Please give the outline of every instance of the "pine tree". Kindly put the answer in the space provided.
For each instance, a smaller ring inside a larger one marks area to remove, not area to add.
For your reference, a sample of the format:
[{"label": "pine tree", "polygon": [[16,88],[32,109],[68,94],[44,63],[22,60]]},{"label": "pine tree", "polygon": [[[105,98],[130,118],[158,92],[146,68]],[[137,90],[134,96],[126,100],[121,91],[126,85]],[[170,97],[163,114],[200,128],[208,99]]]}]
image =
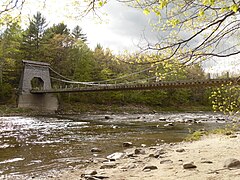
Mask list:
[{"label": "pine tree", "polygon": [[23,40],[22,45],[22,50],[24,51],[24,55],[23,55],[25,59],[34,60],[38,60],[40,57],[40,50],[41,46],[43,43],[43,37],[45,30],[46,26],[47,28],[46,18],[42,16],[43,15],[39,12],[37,12],[37,14],[32,17],[34,18],[30,20],[30,23],[26,31],[25,31]]},{"label": "pine tree", "polygon": [[77,25],[74,29],[73,28],[72,34],[75,39],[79,39],[83,41],[84,42],[88,41],[87,40],[86,34],[82,33],[82,28],[81,27]]}]

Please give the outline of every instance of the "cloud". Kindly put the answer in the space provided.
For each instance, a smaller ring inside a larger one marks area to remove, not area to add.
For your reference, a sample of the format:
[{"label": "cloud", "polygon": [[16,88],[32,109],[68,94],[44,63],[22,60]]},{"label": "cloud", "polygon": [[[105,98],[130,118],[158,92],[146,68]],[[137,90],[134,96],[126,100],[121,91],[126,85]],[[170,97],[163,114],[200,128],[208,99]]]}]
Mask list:
[{"label": "cloud", "polygon": [[90,21],[84,20],[82,24],[83,28],[87,34],[89,42],[90,42],[90,46],[94,46],[98,43],[115,51],[116,52],[121,52],[127,49],[127,50],[134,51],[138,49],[137,45],[144,35],[148,38],[152,39],[156,37],[156,33],[153,33],[151,28],[149,24],[149,16],[144,15],[141,10],[129,7],[122,3],[112,1],[102,10],[107,13],[107,21],[102,23],[94,23],[94,21]]}]

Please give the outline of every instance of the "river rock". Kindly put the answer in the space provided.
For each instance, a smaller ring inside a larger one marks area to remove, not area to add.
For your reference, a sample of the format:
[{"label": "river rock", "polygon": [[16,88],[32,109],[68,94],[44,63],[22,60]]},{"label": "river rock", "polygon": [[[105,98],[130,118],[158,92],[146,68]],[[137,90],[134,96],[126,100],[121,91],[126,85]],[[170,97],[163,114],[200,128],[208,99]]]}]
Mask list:
[{"label": "river rock", "polygon": [[108,156],[107,155],[107,159],[114,161],[119,159],[123,157],[124,157],[125,154],[120,152],[117,152],[112,154]]},{"label": "river rock", "polygon": [[238,159],[232,158],[227,159],[224,163],[224,167],[229,168],[240,168],[240,161]]},{"label": "river rock", "polygon": [[136,148],[134,151],[135,154],[145,154],[145,150],[144,150],[140,148]]},{"label": "river rock", "polygon": [[136,164],[132,163],[128,164],[122,167],[121,169],[133,169],[137,167]]},{"label": "river rock", "polygon": [[163,126],[165,127],[174,126],[174,124],[172,123],[168,123]]},{"label": "river rock", "polygon": [[105,118],[106,119],[112,119],[110,116],[106,115]]},{"label": "river rock", "polygon": [[144,167],[143,170],[144,171],[149,171],[153,170],[158,169],[157,166],[152,165],[148,165]]},{"label": "river rock", "polygon": [[91,152],[99,152],[103,151],[99,148],[95,147],[91,149]]},{"label": "river rock", "polygon": [[202,160],[201,163],[212,164],[214,162],[207,160]]},{"label": "river rock", "polygon": [[93,163],[97,163],[95,164],[100,163],[107,162],[109,160],[105,158],[94,158],[93,161]]},{"label": "river rock", "polygon": [[166,121],[168,119],[164,118],[159,118],[159,121]]},{"label": "river rock", "polygon": [[193,162],[189,162],[191,163],[184,163],[183,166],[184,169],[188,169],[197,168],[196,164],[195,166]]},{"label": "river rock", "polygon": [[97,173],[97,171],[95,170],[86,170],[83,175],[85,176],[86,175],[96,175]]},{"label": "river rock", "polygon": [[131,147],[133,146],[133,143],[131,142],[123,142],[122,146],[123,144],[123,147],[128,147],[126,148]]},{"label": "river rock", "polygon": [[160,164],[169,164],[173,163],[173,161],[169,159],[165,160],[160,161]]},{"label": "river rock", "polygon": [[157,150],[153,153],[149,154],[149,157],[159,158],[161,154],[162,155],[166,153],[165,152],[164,149],[159,149]]},{"label": "river rock", "polygon": [[104,162],[102,166],[101,165],[100,169],[107,169],[116,168],[116,163],[114,162]]},{"label": "river rock", "polygon": [[184,149],[180,148],[182,149],[177,149],[176,152],[185,152],[185,149]]}]

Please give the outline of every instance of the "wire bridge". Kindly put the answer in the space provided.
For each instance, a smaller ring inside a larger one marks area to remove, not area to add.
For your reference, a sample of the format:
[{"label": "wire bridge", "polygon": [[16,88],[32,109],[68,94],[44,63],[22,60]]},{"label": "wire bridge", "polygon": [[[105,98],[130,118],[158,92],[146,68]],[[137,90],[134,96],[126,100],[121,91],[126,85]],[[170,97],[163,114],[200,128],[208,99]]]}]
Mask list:
[{"label": "wire bridge", "polygon": [[45,89],[47,88],[34,88],[29,91],[33,94],[56,93],[63,93],[86,92],[110,91],[138,90],[151,90],[156,89],[179,88],[190,88],[209,87],[227,85],[225,84],[234,85],[240,85],[240,77],[229,77],[229,73],[223,78],[216,77],[214,78],[210,78],[210,73],[207,78],[198,79],[192,80],[194,79],[186,80],[175,80],[171,81],[161,80],[157,76],[153,76],[149,78],[135,80],[129,81],[128,80],[131,76],[142,73],[149,70],[151,68],[144,69],[144,70],[125,75],[121,77],[106,80],[90,82],[82,82],[72,80],[62,75],[54,70],[50,67],[49,67],[51,74],[54,74],[54,78],[53,76],[50,77],[52,82],[59,82],[52,85],[51,88]]}]

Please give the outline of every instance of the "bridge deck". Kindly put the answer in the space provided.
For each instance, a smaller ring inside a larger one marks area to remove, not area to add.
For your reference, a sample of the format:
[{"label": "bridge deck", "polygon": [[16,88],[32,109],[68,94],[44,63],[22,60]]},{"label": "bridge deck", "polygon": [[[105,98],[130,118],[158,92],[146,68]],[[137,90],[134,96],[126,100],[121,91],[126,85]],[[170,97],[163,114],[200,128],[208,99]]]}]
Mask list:
[{"label": "bridge deck", "polygon": [[35,94],[48,93],[61,93],[82,92],[87,92],[108,91],[113,91],[134,90],[146,90],[155,89],[176,88],[190,88],[208,86],[220,86],[223,84],[233,83],[240,84],[240,82],[239,78],[228,78],[224,79],[218,79],[198,80],[191,80],[171,81],[163,81],[151,83],[140,84],[132,84],[116,85],[96,86],[91,86],[75,88],[56,89],[42,90],[31,90],[31,93]]}]

